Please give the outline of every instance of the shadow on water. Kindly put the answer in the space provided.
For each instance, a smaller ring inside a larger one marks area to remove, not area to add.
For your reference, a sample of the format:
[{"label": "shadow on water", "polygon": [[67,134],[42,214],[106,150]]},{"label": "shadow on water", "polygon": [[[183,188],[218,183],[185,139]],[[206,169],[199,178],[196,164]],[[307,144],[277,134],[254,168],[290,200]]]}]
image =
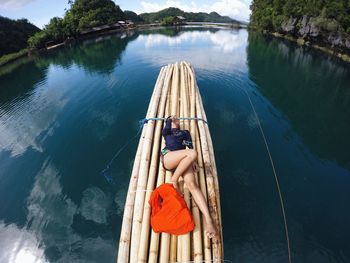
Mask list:
[{"label": "shadow on water", "polygon": [[250,33],[247,56],[250,77],[258,86],[263,94],[278,108],[282,111],[289,120],[295,130],[305,143],[323,159],[333,160],[350,169],[350,137],[348,133],[350,129],[350,90],[349,86],[350,80],[350,71],[348,65],[322,54],[317,51],[304,48],[288,42],[272,38],[267,38],[259,34]]}]

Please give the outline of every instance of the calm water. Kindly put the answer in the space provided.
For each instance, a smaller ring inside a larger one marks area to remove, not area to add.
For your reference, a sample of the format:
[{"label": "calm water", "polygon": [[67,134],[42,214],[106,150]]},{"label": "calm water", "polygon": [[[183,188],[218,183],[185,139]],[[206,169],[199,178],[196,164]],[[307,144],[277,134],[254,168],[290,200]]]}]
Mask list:
[{"label": "calm water", "polygon": [[264,38],[241,30],[187,28],[182,30],[151,30],[128,35],[115,35],[86,41],[74,47],[60,50],[21,62],[17,68],[0,68],[0,262],[115,262],[116,250],[126,193],[136,148],[136,141],[113,164],[111,173],[117,185],[110,185],[99,173],[118,148],[138,130],[137,121],[144,117],[160,66],[184,59],[191,62],[195,68],[214,143],[219,176],[224,230],[225,258],[234,262],[287,262],[287,249],[282,214],[275,182],[263,141],[247,97],[241,88],[246,89],[253,101],[270,145],[284,198],[289,228],[293,262],[350,262],[350,67],[314,50],[307,50],[282,40]]}]

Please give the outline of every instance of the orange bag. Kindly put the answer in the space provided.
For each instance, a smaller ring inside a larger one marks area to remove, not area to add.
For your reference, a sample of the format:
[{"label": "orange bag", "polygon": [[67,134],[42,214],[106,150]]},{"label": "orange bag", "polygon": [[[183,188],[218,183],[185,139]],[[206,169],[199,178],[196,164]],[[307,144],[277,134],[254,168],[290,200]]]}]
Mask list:
[{"label": "orange bag", "polygon": [[164,232],[176,235],[180,235],[188,233],[194,229],[195,225],[191,212],[188,208],[186,203],[182,196],[176,191],[172,184],[167,183],[161,185],[154,190],[150,198],[149,203],[152,209],[151,216],[151,226],[155,233]]}]

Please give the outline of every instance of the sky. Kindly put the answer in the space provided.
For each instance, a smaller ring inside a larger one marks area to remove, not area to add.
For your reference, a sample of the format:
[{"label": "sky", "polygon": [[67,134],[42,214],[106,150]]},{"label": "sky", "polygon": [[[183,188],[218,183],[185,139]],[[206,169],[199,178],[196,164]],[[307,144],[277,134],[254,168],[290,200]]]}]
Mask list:
[{"label": "sky", "polygon": [[[122,10],[130,10],[138,13],[158,11],[168,7],[176,7],[188,12],[206,12],[208,13],[213,11],[217,12],[221,15],[225,15],[243,21],[248,21],[250,13],[249,7],[252,0],[194,0],[190,1],[180,0],[114,0],[115,3],[120,6]],[[56,16],[63,17],[66,9],[69,8],[68,0],[0,0],[0,15],[14,19],[25,18],[40,28],[47,24],[51,18]]]}]

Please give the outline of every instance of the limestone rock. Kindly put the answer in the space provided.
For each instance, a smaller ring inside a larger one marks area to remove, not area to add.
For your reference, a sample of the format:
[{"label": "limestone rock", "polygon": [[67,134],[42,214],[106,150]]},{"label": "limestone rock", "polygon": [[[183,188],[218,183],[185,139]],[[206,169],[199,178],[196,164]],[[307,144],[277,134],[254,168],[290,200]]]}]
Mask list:
[{"label": "limestone rock", "polygon": [[296,28],[296,26],[298,19],[296,18],[290,17],[288,21],[283,22],[281,26],[283,32],[284,31],[286,33],[291,33],[293,34]]}]

